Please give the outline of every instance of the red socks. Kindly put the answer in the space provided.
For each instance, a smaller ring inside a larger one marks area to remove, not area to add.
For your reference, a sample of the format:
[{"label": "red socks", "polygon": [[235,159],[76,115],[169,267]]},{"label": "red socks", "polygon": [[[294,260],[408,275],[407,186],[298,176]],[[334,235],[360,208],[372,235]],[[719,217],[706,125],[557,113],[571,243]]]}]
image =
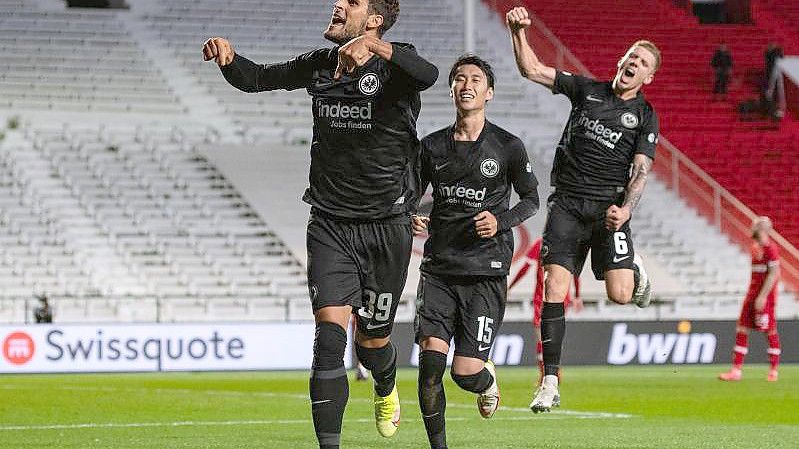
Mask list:
[{"label": "red socks", "polygon": [[776,370],[779,362],[781,351],[780,347],[779,334],[775,333],[768,335],[768,352],[770,365],[772,370]]},{"label": "red socks", "polygon": [[743,364],[744,358],[748,351],[748,334],[740,332],[736,334],[735,345],[733,353],[733,367],[740,370]]}]

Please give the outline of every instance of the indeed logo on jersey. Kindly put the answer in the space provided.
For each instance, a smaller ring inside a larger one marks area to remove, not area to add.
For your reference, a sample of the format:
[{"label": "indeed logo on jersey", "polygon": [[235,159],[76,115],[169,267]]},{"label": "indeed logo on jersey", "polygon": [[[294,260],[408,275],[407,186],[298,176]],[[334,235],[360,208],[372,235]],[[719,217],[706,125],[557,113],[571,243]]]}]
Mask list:
[{"label": "indeed logo on jersey", "polygon": [[350,105],[337,101],[330,101],[320,97],[316,102],[316,109],[317,117],[321,119],[330,119],[330,128],[340,129],[367,130],[373,128],[371,123],[373,104],[371,101],[365,104],[354,104]]},{"label": "indeed logo on jersey", "polygon": [[445,198],[445,201],[450,204],[460,204],[471,207],[481,207],[486,195],[486,188],[479,190],[462,186],[449,186],[441,185],[438,189],[440,195]]},{"label": "indeed logo on jersey", "polygon": [[581,126],[585,128],[585,136],[590,139],[594,140],[611,149],[615,149],[615,144],[618,143],[622,136],[622,131],[615,131],[611,128],[605,125],[598,119],[591,119],[582,111],[577,123]]}]

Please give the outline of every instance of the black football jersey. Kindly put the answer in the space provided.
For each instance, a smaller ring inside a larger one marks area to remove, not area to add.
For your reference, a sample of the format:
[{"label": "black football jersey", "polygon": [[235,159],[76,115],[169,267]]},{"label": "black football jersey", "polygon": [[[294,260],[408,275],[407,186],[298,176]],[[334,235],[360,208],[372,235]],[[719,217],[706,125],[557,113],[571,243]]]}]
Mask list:
[{"label": "black football jersey", "polygon": [[285,63],[260,66],[237,55],[231,64],[222,68],[225,78],[234,86],[249,92],[279,89],[289,90],[303,88],[312,96],[313,130],[309,184],[303,199],[314,207],[333,216],[350,219],[378,219],[409,212],[418,200],[418,162],[419,142],[416,132],[416,122],[421,106],[419,91],[433,85],[437,76],[437,68],[417,55],[412,45],[394,43],[392,61],[375,56],[352,74],[344,74],[340,80],[333,80],[337,59],[337,48],[314,50]]},{"label": "black football jersey", "polygon": [[[484,128],[476,142],[456,142],[453,138],[453,126],[435,132],[422,139],[422,192],[430,183],[432,187],[433,205],[421,269],[426,272],[445,275],[475,275],[498,276],[507,275],[513,254],[514,240],[511,229],[534,214],[539,208],[538,183],[521,139],[486,120]],[[498,233],[490,239],[480,238],[476,232],[474,217],[482,211],[490,211],[498,220]],[[519,194],[520,200],[513,208],[509,208],[512,187]]]},{"label": "black football jersey", "polygon": [[619,198],[629,181],[631,165],[635,154],[644,154],[654,159],[659,130],[658,118],[654,110],[640,91],[636,97],[625,101],[614,94],[611,82],[602,82],[558,70],[552,90],[555,94],[562,93],[571,99],[572,107],[570,116],[558,145],[552,171],[551,184],[559,191],[580,197],[602,200],[611,200]]}]

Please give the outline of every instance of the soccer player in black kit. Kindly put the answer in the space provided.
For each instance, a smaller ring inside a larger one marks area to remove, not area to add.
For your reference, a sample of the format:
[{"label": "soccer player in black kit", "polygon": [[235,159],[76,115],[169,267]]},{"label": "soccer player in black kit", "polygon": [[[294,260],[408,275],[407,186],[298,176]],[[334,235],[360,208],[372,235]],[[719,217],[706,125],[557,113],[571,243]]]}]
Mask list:
[{"label": "soccer player in black kit", "polygon": [[[523,144],[517,137],[486,120],[485,107],[494,94],[494,75],[489,64],[477,56],[467,55],[458,59],[450,71],[449,81],[457,115],[455,124],[422,138],[422,191],[431,183],[433,192],[433,207],[430,217],[414,216],[414,231],[419,234],[429,227],[429,237],[425,244],[417,299],[416,340],[420,347],[418,383],[419,401],[431,449],[446,448],[445,422],[444,417],[446,404],[442,381],[450,342],[454,336],[455,354],[451,371],[452,378],[463,389],[478,394],[477,405],[483,418],[490,418],[498,408],[500,396],[494,365],[488,358],[491,346],[503,320],[507,290],[507,279],[514,243],[512,229],[534,214],[539,206],[537,182]],[[512,187],[521,199],[513,208],[509,208]]]},{"label": "soccer player in black kit", "polygon": [[385,437],[393,436],[399,424],[400,406],[395,384],[396,351],[389,339],[398,303],[405,284],[412,244],[411,211],[418,201],[418,166],[419,142],[416,136],[416,120],[420,111],[420,92],[434,84],[439,74],[436,67],[419,56],[411,44],[383,42],[382,35],[394,24],[399,12],[398,0],[339,0],[334,3],[331,20],[323,35],[336,46],[312,51],[283,63],[258,65],[235,53],[225,38],[210,38],[202,47],[205,60],[215,59],[228,83],[245,92],[304,88],[312,96],[314,126],[311,150],[310,185],[303,198],[312,205],[307,234],[309,288],[316,325],[310,392],[313,421],[320,448],[339,448],[343,413],[350,393],[343,360],[347,338],[346,330],[351,314],[357,312],[356,353],[362,364],[371,371],[375,384],[375,415],[378,432]]},{"label": "soccer player in black kit", "polygon": [[651,292],[650,283],[639,257],[634,251],[629,222],[632,212],[640,200],[654,159],[659,130],[657,115],[640,90],[643,86],[651,83],[661,61],[660,52],[650,41],[636,41],[619,61],[616,75],[612,81],[597,81],[556,70],[541,63],[526,39],[526,29],[531,23],[526,8],[518,7],[509,11],[506,16],[518,68],[523,77],[549,88],[556,94],[564,94],[571,100],[572,110],[556,152],[551,178],[554,191],[548,200],[548,215],[543,238],[541,257],[545,272],[545,290],[541,330],[545,376],[530,406],[534,412],[549,411],[559,393],[557,375],[565,326],[563,302],[573,276],[578,275],[590,247],[594,275],[599,280],[605,279],[607,298],[621,304],[632,302],[639,307],[649,306]]}]

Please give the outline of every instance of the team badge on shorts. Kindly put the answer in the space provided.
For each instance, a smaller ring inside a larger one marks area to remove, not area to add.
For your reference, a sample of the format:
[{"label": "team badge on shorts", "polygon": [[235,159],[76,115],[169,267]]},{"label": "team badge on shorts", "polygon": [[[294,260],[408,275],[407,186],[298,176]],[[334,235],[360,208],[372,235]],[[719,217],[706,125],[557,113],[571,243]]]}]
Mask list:
[{"label": "team badge on shorts", "polygon": [[499,172],[499,166],[498,162],[494,159],[489,158],[482,161],[480,167],[481,172],[484,176],[488,178],[492,178],[496,176]]},{"label": "team badge on shorts", "polygon": [[372,73],[367,73],[360,78],[358,85],[359,91],[364,95],[372,95],[377,92],[380,86],[380,81],[376,74]]},{"label": "team badge on shorts", "polygon": [[633,129],[637,127],[639,122],[637,116],[628,112],[623,114],[621,118],[621,122],[623,126],[629,129]]}]

